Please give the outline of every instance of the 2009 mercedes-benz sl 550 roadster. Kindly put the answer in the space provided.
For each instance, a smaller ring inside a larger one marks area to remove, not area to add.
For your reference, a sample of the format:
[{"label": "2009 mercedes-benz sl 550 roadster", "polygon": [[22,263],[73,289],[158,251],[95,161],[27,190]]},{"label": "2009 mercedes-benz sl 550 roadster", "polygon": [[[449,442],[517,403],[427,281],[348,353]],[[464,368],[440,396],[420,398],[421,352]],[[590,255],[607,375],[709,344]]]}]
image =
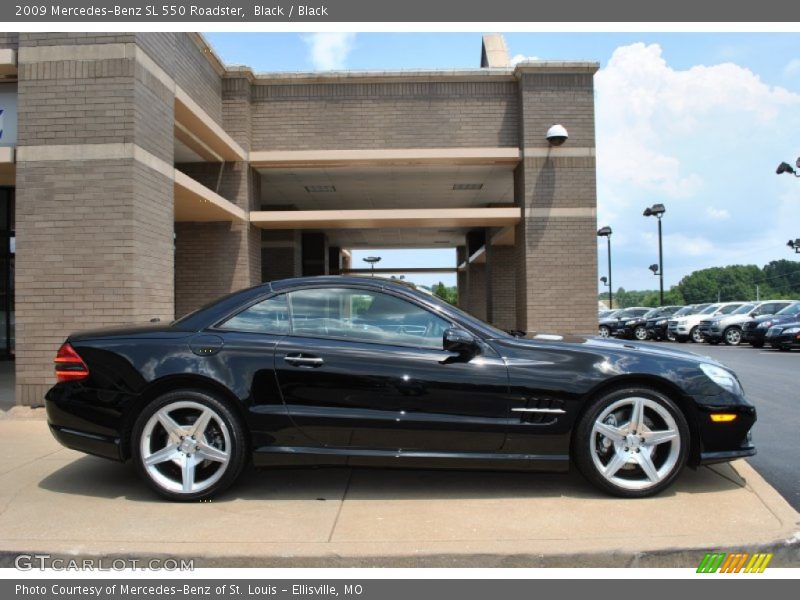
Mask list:
[{"label": "2009 mercedes-benz sl 550 roadster", "polygon": [[298,465],[397,466],[424,468],[468,468],[566,472],[571,460],[589,481],[608,493],[626,497],[649,496],[669,487],[685,465],[694,466],[755,455],[749,432],[757,417],[734,373],[719,363],[693,354],[597,338],[562,338],[501,331],[427,293],[390,280],[336,276],[281,280],[237,292],[169,324],[84,332],[70,335],[54,359],[58,383],[45,395],[48,418],[53,435],[66,447],[121,461],[132,460],[145,481],[158,493],[173,500],[199,500],[221,492],[235,482],[248,460],[259,466]]}]

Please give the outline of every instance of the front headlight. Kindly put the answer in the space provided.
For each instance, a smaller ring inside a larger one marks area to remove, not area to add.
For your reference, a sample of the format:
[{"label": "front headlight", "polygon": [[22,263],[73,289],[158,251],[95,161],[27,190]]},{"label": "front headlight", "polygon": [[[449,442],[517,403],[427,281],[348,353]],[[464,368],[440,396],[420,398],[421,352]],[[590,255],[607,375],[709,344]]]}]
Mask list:
[{"label": "front headlight", "polygon": [[635,318],[634,320],[629,320],[625,322],[626,327],[627,326],[631,326],[635,324],[636,322]]},{"label": "front headlight", "polygon": [[772,323],[772,321],[768,321],[770,320],[759,323],[757,326],[757,328],[768,328]]},{"label": "front headlight", "polygon": [[800,327],[792,327],[782,330],[782,334],[796,335],[796,334],[800,333]]},{"label": "front headlight", "polygon": [[656,321],[655,325],[658,326],[662,326],[666,324],[667,322],[667,320],[666,319],[662,319],[657,321]]},{"label": "front headlight", "polygon": [[710,364],[702,363],[701,362],[700,367],[707,376],[718,385],[727,391],[734,394],[741,394],[742,390],[740,385],[735,376],[730,372],[725,369]]}]

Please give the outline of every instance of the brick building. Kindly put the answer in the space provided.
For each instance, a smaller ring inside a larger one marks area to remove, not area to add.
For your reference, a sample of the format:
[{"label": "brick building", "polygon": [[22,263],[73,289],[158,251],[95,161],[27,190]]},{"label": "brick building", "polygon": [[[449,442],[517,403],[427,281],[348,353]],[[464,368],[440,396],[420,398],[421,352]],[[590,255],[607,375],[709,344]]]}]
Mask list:
[{"label": "brick building", "polygon": [[[82,34],[21,33],[0,35],[0,104],[3,132],[0,136],[0,203],[3,283],[2,303],[5,352],[16,356],[17,403],[37,406],[52,381],[52,357],[69,331],[154,319],[169,320],[225,293],[266,280],[304,274],[338,273],[350,270],[350,248],[457,248],[459,303],[469,311],[507,329],[592,332],[596,325],[595,159],[593,77],[597,63],[536,61],[509,66],[502,38],[485,37],[480,67],[468,70],[296,73],[254,73],[250,68],[223,66],[201,35],[184,33]],[[562,147],[551,146],[545,134],[554,123],[566,126],[570,137]]]}]

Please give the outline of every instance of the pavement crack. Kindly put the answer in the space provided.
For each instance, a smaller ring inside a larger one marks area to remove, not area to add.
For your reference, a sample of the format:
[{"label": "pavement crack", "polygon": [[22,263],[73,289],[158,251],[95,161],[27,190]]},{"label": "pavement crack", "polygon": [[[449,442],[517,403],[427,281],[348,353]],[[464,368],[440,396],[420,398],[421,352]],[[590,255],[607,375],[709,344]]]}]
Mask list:
[{"label": "pavement crack", "polygon": [[330,543],[334,534],[336,528],[338,524],[339,519],[352,481],[353,469],[351,468],[349,472],[347,480],[340,504],[338,509],[328,537],[327,542]]}]

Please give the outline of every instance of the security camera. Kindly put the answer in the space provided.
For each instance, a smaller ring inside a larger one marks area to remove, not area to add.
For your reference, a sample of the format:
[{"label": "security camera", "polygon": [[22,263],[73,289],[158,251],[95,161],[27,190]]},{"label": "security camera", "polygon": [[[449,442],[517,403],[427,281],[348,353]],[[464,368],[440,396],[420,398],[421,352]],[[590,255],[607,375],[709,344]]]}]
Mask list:
[{"label": "security camera", "polygon": [[561,146],[568,138],[568,133],[565,127],[559,124],[557,124],[550,127],[547,132],[546,137],[551,146]]}]

